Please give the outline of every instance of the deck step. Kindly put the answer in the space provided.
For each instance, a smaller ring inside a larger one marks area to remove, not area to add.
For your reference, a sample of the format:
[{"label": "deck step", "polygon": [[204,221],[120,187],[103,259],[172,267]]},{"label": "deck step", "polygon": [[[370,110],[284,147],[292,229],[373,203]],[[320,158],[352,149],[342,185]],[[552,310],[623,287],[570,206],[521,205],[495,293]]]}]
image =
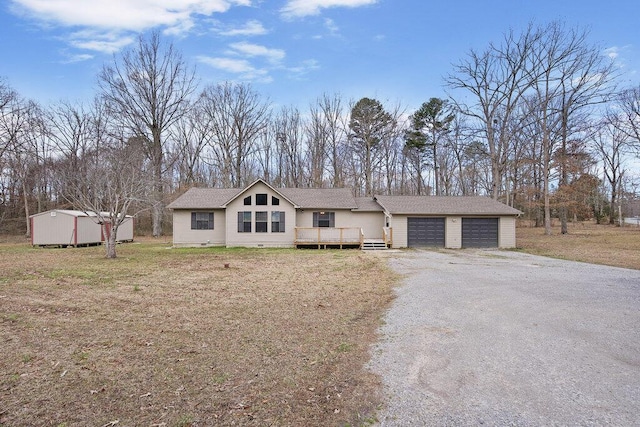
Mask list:
[{"label": "deck step", "polygon": [[381,239],[365,239],[362,244],[361,247],[362,250],[384,250],[388,248],[386,243]]}]

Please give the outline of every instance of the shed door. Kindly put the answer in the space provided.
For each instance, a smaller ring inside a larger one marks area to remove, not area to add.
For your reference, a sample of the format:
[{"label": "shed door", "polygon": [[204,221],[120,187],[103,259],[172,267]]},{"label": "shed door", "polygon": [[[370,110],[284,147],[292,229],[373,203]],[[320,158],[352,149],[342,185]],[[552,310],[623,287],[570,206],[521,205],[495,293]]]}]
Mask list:
[{"label": "shed door", "polygon": [[409,217],[407,226],[408,232],[408,246],[411,247],[445,247],[445,218],[439,218]]},{"label": "shed door", "polygon": [[462,248],[475,248],[498,247],[498,218],[462,218]]}]

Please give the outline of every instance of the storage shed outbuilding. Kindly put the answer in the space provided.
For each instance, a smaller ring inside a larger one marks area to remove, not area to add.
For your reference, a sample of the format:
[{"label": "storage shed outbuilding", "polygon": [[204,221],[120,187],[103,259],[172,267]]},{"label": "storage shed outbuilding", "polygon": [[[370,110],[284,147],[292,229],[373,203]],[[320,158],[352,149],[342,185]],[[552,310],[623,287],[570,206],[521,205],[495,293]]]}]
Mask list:
[{"label": "storage shed outbuilding", "polygon": [[[105,239],[96,214],[92,212],[56,209],[36,214],[30,216],[31,226],[31,243],[35,246],[85,246],[101,244]],[[125,220],[118,229],[117,241],[133,241],[133,219],[130,215]]]}]

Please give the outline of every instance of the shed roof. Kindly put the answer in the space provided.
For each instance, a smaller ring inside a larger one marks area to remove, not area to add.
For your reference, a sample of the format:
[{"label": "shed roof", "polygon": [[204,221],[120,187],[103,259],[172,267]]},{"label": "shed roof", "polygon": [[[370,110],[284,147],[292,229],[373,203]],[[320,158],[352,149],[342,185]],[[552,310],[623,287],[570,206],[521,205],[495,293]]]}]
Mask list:
[{"label": "shed roof", "polygon": [[375,198],[380,205],[390,214],[411,214],[434,215],[502,215],[508,216],[521,214],[523,212],[487,197],[475,196],[376,196]]},{"label": "shed roof", "polygon": [[76,210],[58,209],[49,210],[31,215],[29,217],[34,217],[44,215],[49,215],[54,212],[65,215],[76,217],[86,217],[90,216],[93,217],[97,216],[95,212],[87,212]]},{"label": "shed roof", "polygon": [[243,190],[239,189],[202,188],[194,188],[196,187],[190,189],[167,206],[169,209],[222,209],[227,202]]}]

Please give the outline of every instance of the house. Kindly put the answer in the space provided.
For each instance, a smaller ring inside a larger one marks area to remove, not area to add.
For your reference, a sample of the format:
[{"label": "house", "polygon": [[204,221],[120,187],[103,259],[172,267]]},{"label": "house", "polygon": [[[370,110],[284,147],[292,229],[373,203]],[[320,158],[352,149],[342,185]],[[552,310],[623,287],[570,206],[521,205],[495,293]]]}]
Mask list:
[{"label": "house", "polygon": [[[31,228],[31,243],[35,246],[84,246],[101,244],[105,239],[101,226],[95,213],[72,210],[55,209],[30,216]],[[133,241],[133,228],[134,222],[133,217],[127,216],[118,229],[117,242]],[[107,233],[111,231],[108,223],[107,224]]]},{"label": "house", "polygon": [[484,247],[515,248],[515,219],[521,212],[494,200],[484,197],[398,196],[354,197],[349,189],[274,188],[263,180],[257,180],[243,189],[191,188],[167,206],[173,211],[173,246],[324,247],[398,248],[430,246],[451,248]]}]

